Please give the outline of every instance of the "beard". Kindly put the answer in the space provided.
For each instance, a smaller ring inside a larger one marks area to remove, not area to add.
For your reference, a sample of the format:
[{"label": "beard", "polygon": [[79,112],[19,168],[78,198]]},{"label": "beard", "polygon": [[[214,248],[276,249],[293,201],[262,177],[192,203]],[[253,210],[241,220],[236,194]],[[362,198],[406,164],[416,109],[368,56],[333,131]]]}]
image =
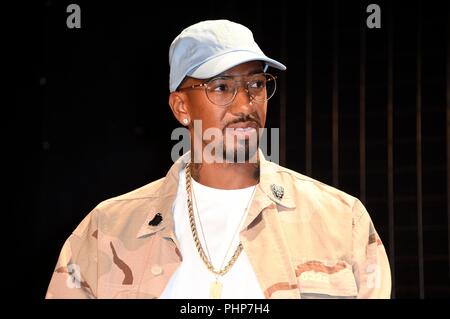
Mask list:
[{"label": "beard", "polygon": [[[261,122],[256,114],[254,115],[246,115],[227,123],[222,129],[215,127],[210,127],[203,131],[200,125],[199,130],[194,124],[194,140],[193,144],[194,154],[194,159],[195,163],[204,161],[207,163],[258,163],[258,152],[262,131]],[[249,126],[241,127],[234,124],[249,122]]]},{"label": "beard", "polygon": [[257,131],[248,138],[238,138],[234,136],[230,137],[224,139],[223,144],[223,158],[224,162],[229,163],[235,163],[256,162],[257,153],[259,146],[259,141],[260,137]]},{"label": "beard", "polygon": [[[254,162],[253,159],[257,158],[257,151],[259,147],[261,122],[257,113],[255,113],[244,115],[226,124],[223,130],[223,160],[228,163],[235,163]],[[253,131],[246,133],[238,133],[232,129],[229,128],[230,125],[239,123],[252,122],[257,128]]]}]

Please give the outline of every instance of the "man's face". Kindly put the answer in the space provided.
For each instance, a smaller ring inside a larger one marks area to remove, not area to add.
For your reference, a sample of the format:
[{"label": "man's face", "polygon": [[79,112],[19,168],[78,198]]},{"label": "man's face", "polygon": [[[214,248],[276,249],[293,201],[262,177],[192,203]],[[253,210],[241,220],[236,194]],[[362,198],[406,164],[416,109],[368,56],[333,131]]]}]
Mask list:
[{"label": "man's face", "polygon": [[[222,133],[219,137],[213,136],[222,140],[215,140],[214,143],[222,143],[223,147],[223,154],[219,154],[223,160],[228,153],[228,161],[231,154],[235,161],[238,153],[245,154],[246,159],[252,157],[257,149],[259,141],[259,128],[263,128],[266,120],[267,106],[267,101],[257,101],[250,98],[249,93],[245,90],[247,81],[252,74],[263,73],[263,64],[258,61],[253,61],[241,64],[226,71],[218,76],[233,76],[237,81],[241,81],[239,88],[233,101],[229,104],[225,106],[220,106],[213,103],[208,98],[204,88],[195,89],[183,91],[186,97],[187,108],[192,122],[195,120],[200,120],[202,125],[201,134],[194,134],[200,132],[194,132],[194,125],[190,125],[190,131],[195,140],[202,138],[202,144],[204,148],[212,140],[205,140],[205,133],[208,129],[215,128]],[[189,78],[183,83],[182,87],[187,87],[205,82],[205,80],[201,80]]]}]

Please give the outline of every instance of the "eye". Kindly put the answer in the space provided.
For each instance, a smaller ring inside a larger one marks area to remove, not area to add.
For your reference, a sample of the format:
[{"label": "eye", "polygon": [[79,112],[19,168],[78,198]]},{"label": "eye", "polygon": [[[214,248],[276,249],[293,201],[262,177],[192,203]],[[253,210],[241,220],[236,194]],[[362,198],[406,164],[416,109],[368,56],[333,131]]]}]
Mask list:
[{"label": "eye", "polygon": [[232,90],[232,86],[230,85],[230,81],[222,79],[218,79],[216,80],[211,82],[208,86],[208,90],[213,93],[227,93],[231,91]]},{"label": "eye", "polygon": [[263,89],[265,86],[265,81],[261,79],[262,80],[255,80],[249,83],[249,88],[252,89]]},{"label": "eye", "polygon": [[217,92],[223,92],[228,91],[228,85],[223,83],[224,84],[218,84],[218,85],[214,87],[214,91]]}]

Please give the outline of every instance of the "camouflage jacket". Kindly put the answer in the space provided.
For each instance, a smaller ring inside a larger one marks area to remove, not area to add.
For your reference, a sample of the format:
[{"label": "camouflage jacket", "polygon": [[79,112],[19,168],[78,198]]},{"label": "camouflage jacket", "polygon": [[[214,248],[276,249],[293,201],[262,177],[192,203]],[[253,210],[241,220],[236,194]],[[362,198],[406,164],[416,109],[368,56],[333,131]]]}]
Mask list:
[{"label": "camouflage jacket", "polygon": [[[260,182],[257,187],[254,198],[239,237],[266,298],[389,298],[391,287],[390,268],[385,250],[368,213],[359,200],[339,190],[266,160],[260,155]],[[102,202],[90,212],[65,242],[48,288],[46,298],[158,298],[174,272],[183,260],[174,231],[172,208],[177,189],[179,172],[191,154],[187,153],[174,164],[165,177],[131,192]]]}]

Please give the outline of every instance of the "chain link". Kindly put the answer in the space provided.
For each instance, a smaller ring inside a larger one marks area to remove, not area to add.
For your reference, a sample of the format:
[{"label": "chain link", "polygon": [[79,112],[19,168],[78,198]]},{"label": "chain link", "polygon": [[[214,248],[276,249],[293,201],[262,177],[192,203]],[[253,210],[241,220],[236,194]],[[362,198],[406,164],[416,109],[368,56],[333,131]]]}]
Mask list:
[{"label": "chain link", "polygon": [[240,254],[243,249],[242,243],[240,242],[233,255],[227,265],[223,268],[219,270],[215,270],[211,262],[207,257],[200,242],[198,234],[193,211],[192,196],[191,171],[191,164],[189,163],[186,167],[186,180],[187,202],[189,214],[189,220],[192,233],[195,244],[198,252],[202,260],[208,269],[213,273],[217,275],[222,276],[229,271],[229,269],[233,266]]}]

